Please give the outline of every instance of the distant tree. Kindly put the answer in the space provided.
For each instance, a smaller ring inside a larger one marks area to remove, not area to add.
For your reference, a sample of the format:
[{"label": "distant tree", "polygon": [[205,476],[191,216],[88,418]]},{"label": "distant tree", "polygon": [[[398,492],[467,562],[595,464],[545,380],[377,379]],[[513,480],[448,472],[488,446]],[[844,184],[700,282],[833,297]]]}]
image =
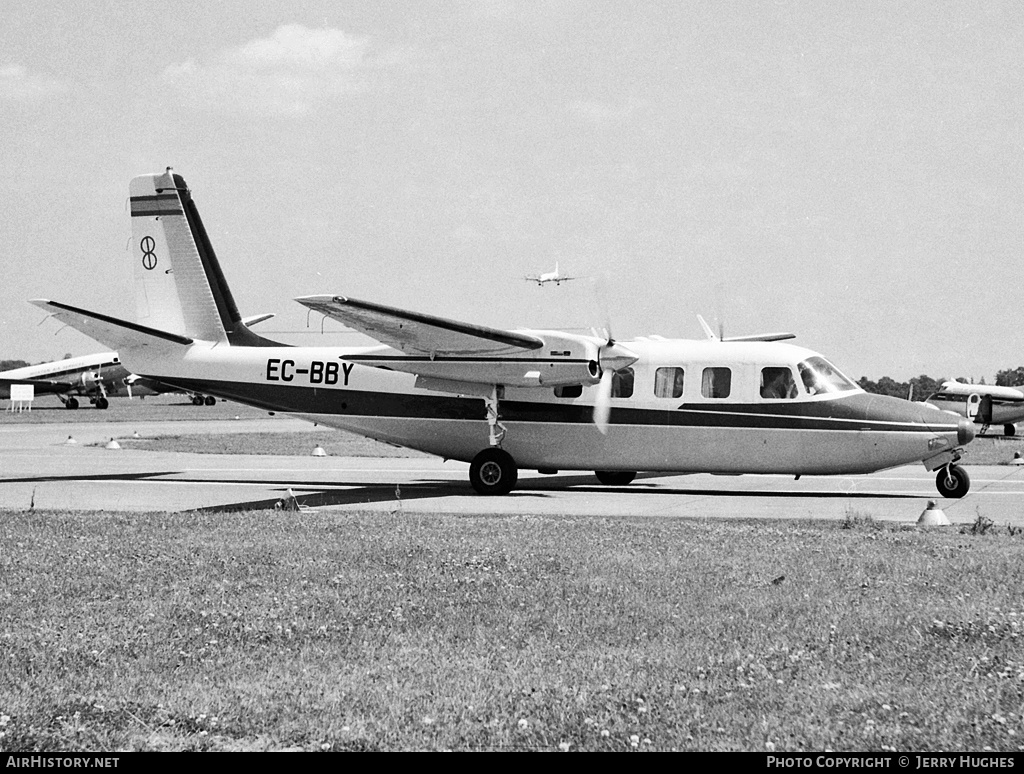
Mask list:
[{"label": "distant tree", "polygon": [[869,393],[886,395],[919,401],[923,400],[937,391],[941,386],[942,379],[938,380],[923,374],[912,378],[907,382],[899,382],[887,376],[883,376],[876,382],[863,377],[857,382],[860,387]]},{"label": "distant tree", "polygon": [[1024,385],[1024,366],[1020,366],[1015,369],[996,372],[996,386],[1017,386]]},{"label": "distant tree", "polygon": [[913,394],[912,399],[918,401],[922,401],[940,389],[943,379],[935,379],[923,374],[911,379],[910,383],[913,388]]},{"label": "distant tree", "polygon": [[897,397],[906,398],[908,394],[910,385],[907,383],[898,382],[887,376],[883,376],[876,382],[870,381],[864,376],[858,381],[858,385],[867,392]]},{"label": "distant tree", "polygon": [[0,360],[0,370],[9,370],[17,368],[21,368],[30,365],[28,362],[21,360]]}]

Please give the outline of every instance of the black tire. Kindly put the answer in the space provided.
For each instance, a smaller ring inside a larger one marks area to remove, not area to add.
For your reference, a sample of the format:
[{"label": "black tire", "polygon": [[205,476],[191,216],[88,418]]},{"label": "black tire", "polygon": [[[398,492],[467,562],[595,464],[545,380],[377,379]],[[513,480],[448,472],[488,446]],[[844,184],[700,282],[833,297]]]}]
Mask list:
[{"label": "black tire", "polygon": [[70,410],[79,409],[79,403],[76,398],[73,397],[68,399],[68,400],[65,404],[65,408]]},{"label": "black tire", "polygon": [[96,409],[107,409],[109,406],[109,401],[105,397],[101,397],[96,400],[95,405]]},{"label": "black tire", "polygon": [[477,493],[488,496],[509,494],[516,484],[518,477],[518,468],[513,458],[506,452],[496,447],[490,447],[480,452],[471,463],[469,474],[470,482]]},{"label": "black tire", "polygon": [[968,493],[970,486],[970,479],[965,469],[956,465],[951,465],[938,471],[936,479],[936,485],[939,492],[943,497],[954,499],[962,498]]},{"label": "black tire", "polygon": [[1004,435],[1007,437],[1011,437],[1015,436],[1016,432],[1016,428],[1015,424],[1005,424],[1004,427]]},{"label": "black tire", "polygon": [[211,406],[215,405],[217,401],[216,397],[212,396],[206,396],[203,402],[207,406]]},{"label": "black tire", "polygon": [[203,396],[198,395],[194,395],[191,400],[194,405],[199,406],[203,405]]},{"label": "black tire", "polygon": [[625,486],[632,482],[638,473],[630,471],[595,471],[595,475],[601,484],[609,486]]}]

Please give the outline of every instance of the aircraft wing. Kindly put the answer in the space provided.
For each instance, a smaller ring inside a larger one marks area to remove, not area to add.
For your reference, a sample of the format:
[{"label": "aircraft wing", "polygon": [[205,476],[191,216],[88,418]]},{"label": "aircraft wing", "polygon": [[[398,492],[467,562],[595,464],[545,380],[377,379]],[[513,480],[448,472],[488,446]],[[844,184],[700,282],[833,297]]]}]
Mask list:
[{"label": "aircraft wing", "polygon": [[370,336],[378,341],[407,353],[434,356],[496,355],[518,353],[539,349],[545,345],[543,339],[524,333],[489,328],[395,308],[341,296],[322,295],[295,298],[298,303]]}]

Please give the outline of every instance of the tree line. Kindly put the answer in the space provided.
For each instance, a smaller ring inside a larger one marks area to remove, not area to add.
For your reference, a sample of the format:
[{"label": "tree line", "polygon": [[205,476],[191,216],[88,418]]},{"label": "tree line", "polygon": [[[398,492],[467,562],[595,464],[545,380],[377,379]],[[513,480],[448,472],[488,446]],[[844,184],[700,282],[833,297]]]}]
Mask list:
[{"label": "tree line", "polygon": [[[866,377],[861,377],[856,383],[867,392],[915,400],[923,400],[940,389],[942,381],[949,381],[945,378],[935,379],[926,375],[921,375],[904,382],[899,382],[887,376],[883,376],[877,381],[870,380]],[[1019,386],[1024,385],[1024,365],[1016,368],[999,371],[996,376],[995,386]],[[956,381],[971,383],[969,379],[960,376]],[[986,384],[984,377],[978,384]]]}]

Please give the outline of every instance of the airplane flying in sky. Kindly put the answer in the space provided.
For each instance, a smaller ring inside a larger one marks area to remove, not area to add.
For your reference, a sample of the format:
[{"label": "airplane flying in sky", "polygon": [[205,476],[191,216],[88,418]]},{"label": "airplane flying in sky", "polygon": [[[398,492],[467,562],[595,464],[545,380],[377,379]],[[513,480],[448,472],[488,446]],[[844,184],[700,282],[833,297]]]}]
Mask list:
[{"label": "airplane flying in sky", "polygon": [[1015,423],[1024,420],[1024,391],[1011,387],[971,384],[955,381],[945,381],[938,390],[924,401],[944,410],[951,411],[972,420],[981,427],[980,434],[986,434],[990,426],[1002,426],[1004,435],[1013,437],[1016,432]]},{"label": "airplane flying in sky", "polygon": [[524,279],[535,282],[540,286],[542,286],[547,283],[553,282],[559,286],[562,282],[571,281],[579,277],[562,275],[557,261],[554,271],[532,275],[526,275]]},{"label": "airplane flying in sky", "polygon": [[936,473],[936,488],[947,497],[961,497],[969,491],[969,476],[956,462],[974,435],[974,423],[927,405],[864,392],[819,353],[786,343],[761,341],[677,340],[649,337],[628,341],[549,330],[499,330],[331,294],[300,297],[296,301],[377,339],[382,345],[352,349],[285,346],[260,336],[244,326],[185,179],[169,170],[131,180],[130,201],[138,321],[133,322],[44,299],[32,301],[59,320],[116,349],[134,373],[184,389],[218,396],[468,463],[472,487],[482,495],[505,495],[516,486],[519,470],[593,470],[603,485],[626,486],[639,471],[809,475],[868,473],[917,461]]}]

